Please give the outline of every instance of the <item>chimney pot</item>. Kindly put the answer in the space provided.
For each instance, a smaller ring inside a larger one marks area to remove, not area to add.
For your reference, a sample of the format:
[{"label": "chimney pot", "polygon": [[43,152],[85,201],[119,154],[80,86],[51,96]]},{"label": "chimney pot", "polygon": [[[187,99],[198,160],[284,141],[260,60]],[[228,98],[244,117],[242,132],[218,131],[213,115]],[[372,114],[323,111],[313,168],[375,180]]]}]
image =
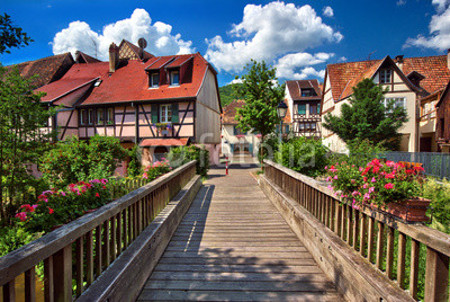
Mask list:
[{"label": "chimney pot", "polygon": [[397,55],[395,58],[395,62],[397,62],[402,63],[403,61],[403,59],[404,55]]},{"label": "chimney pot", "polygon": [[112,42],[109,48],[109,72],[111,73],[115,72],[116,68],[117,68],[119,59],[118,48],[116,44]]}]

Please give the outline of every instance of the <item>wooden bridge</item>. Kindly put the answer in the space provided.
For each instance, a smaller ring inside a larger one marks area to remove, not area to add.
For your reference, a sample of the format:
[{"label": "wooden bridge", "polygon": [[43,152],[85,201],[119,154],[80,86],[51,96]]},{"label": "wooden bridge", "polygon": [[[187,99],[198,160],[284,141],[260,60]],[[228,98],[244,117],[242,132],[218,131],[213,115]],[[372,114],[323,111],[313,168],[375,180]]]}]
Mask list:
[{"label": "wooden bridge", "polygon": [[155,301],[159,300],[296,301],[413,301],[422,298],[426,301],[449,301],[449,272],[450,236],[421,225],[408,225],[384,215],[366,210],[357,211],[333,196],[329,191],[314,180],[267,161],[264,175],[258,180],[251,174],[252,166],[232,166],[229,176],[224,176],[224,169],[213,169],[202,186],[200,176],[195,175],[195,162],[189,163],[100,209],[95,213],[89,214],[0,259],[0,279],[3,301],[15,301],[18,290],[15,280],[24,272],[25,280],[23,293],[25,301],[36,301],[35,267],[44,264],[44,301]]}]

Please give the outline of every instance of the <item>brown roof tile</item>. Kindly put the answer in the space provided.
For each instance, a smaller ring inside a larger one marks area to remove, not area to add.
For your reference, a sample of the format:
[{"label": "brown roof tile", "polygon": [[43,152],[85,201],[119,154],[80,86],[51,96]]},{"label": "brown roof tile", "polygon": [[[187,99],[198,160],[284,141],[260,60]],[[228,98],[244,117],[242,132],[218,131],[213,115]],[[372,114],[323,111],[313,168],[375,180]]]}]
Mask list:
[{"label": "brown roof tile", "polygon": [[[291,97],[294,101],[305,100],[320,100],[322,95],[322,90],[319,83],[317,79],[314,79],[310,80],[290,80],[286,81],[286,84],[288,88],[289,93]],[[306,88],[313,88],[318,96],[308,97],[302,97],[301,94],[301,89],[305,89]]]},{"label": "brown roof tile", "polygon": [[48,57],[32,61],[24,62],[19,64],[8,66],[8,68],[12,68],[16,67],[19,69],[21,76],[27,79],[31,78],[33,76],[38,76],[31,83],[36,87],[41,87],[59,79],[67,72],[74,63],[71,53],[67,53],[61,54]]}]

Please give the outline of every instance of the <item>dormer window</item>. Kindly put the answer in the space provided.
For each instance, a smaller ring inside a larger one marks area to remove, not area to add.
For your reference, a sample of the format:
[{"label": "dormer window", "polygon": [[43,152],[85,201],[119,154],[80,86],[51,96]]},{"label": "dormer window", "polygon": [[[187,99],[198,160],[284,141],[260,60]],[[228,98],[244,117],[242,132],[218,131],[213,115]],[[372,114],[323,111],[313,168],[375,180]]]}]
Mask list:
[{"label": "dormer window", "polygon": [[155,88],[159,87],[159,77],[160,79],[159,73],[152,73],[150,76],[150,86],[151,88]]},{"label": "dormer window", "polygon": [[318,94],[316,94],[314,89],[308,88],[303,88],[305,89],[301,89],[301,97],[308,97],[315,96]]},{"label": "dormer window", "polygon": [[173,71],[171,71],[170,74],[170,80],[171,86],[178,86],[179,84],[179,71],[177,70]]},{"label": "dormer window", "polygon": [[391,83],[392,81],[392,70],[388,69],[382,69],[381,71],[380,69],[379,76],[380,82],[381,84],[386,83]]}]

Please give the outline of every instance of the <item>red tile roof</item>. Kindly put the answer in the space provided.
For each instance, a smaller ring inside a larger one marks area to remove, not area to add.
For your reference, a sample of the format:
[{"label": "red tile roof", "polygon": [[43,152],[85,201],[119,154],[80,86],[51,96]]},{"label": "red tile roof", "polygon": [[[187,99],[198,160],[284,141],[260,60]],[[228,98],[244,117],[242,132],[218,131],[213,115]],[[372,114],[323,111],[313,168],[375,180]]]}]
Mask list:
[{"label": "red tile roof", "polygon": [[183,138],[177,139],[168,138],[166,139],[145,139],[140,143],[140,147],[148,147],[167,146],[182,146],[187,145],[188,140],[187,138]]},{"label": "red tile roof", "polygon": [[147,62],[148,66],[147,64],[146,70],[158,70],[167,64],[171,62],[175,59],[175,56],[165,56],[161,57],[157,57],[153,58]]},{"label": "red tile roof", "polygon": [[98,62],[100,63],[80,64],[74,64],[66,74],[59,80],[42,87],[36,90],[37,91],[45,92],[47,95],[40,99],[44,102],[51,102],[81,86],[91,83],[94,79],[101,78],[105,78],[108,76],[109,66],[109,62]]},{"label": "red tile roof", "polygon": [[40,87],[50,83],[59,79],[65,74],[74,63],[71,53],[67,53],[61,54],[48,57],[32,61],[24,62],[19,64],[8,66],[8,68],[13,68],[17,67],[19,69],[21,76],[27,79],[31,78],[33,76],[37,76],[31,83],[36,87]]},{"label": "red tile roof", "polygon": [[206,60],[198,53],[191,55],[193,57],[192,80],[186,83],[182,83],[178,86],[170,86],[166,84],[154,89],[149,89],[149,78],[145,69],[150,64],[172,58],[176,59],[181,56],[159,57],[153,58],[146,62],[135,60],[130,60],[114,72],[109,74],[109,62],[105,62],[86,64],[75,64],[61,80],[38,89],[47,93],[47,97],[43,98],[43,101],[49,101],[65,92],[69,91],[81,84],[99,77],[102,81],[98,87],[94,87],[89,95],[81,105],[89,105],[148,100],[153,100],[196,97],[205,75],[208,68],[211,68]]},{"label": "red tile roof", "polygon": [[222,119],[222,123],[225,124],[238,124],[238,123],[235,119],[235,117],[237,113],[237,109],[245,106],[245,101],[243,100],[235,100],[223,108]]},{"label": "red tile roof", "polygon": [[76,57],[75,59],[77,63],[94,63],[101,62],[101,61],[80,51],[77,51],[75,55]]},{"label": "red tile roof", "polygon": [[[384,60],[372,60],[368,61],[352,62],[345,63],[331,64],[327,66],[327,73],[330,79],[333,99],[337,101],[350,96],[353,92],[353,87],[363,79],[372,77],[382,62]],[[404,58],[402,70],[404,75],[407,75],[414,71],[426,77],[420,83],[420,88],[424,89],[427,93],[432,93],[438,90],[443,89],[450,79],[450,71],[447,64],[447,55],[439,56]]]},{"label": "red tile roof", "polygon": [[[292,80],[286,81],[286,84],[288,88],[289,93],[291,97],[294,101],[309,100],[321,100],[322,92],[322,90],[319,83],[317,79],[314,79],[310,80]],[[317,96],[306,97],[302,97],[301,94],[301,89],[309,89],[313,88],[317,95]]]}]

